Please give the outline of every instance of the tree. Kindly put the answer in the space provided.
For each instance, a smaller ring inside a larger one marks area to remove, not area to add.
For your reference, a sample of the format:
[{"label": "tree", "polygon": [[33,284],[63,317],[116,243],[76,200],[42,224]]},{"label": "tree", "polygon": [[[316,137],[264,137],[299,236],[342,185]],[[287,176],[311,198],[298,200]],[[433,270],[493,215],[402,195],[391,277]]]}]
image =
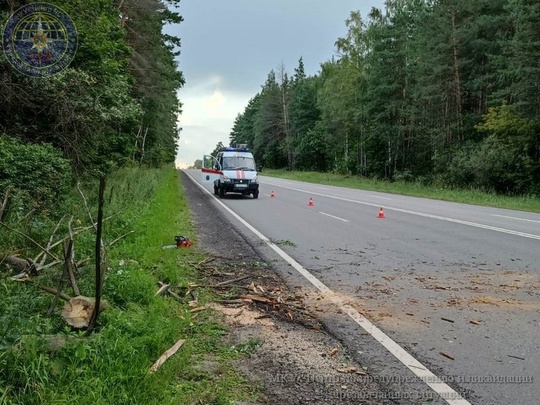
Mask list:
[{"label": "tree", "polygon": [[214,150],[211,152],[211,156],[217,156],[218,152],[225,146],[223,144],[220,140],[216,146]]},{"label": "tree", "polygon": [[[308,150],[300,146],[304,137],[308,137],[308,132],[315,126],[320,117],[320,111],[317,106],[317,93],[319,81],[316,77],[307,77],[304,68],[303,60],[301,57],[292,80],[292,86],[289,106],[290,134],[292,145],[294,152],[291,164],[291,168],[305,168],[310,165],[308,156],[301,156]],[[304,164],[299,164],[298,160],[306,163]]]},{"label": "tree", "polygon": [[281,88],[277,81],[275,71],[271,70],[263,87],[260,94],[260,104],[256,115],[254,118],[254,136],[253,145],[254,149],[258,154],[260,163],[266,167],[275,168],[279,168],[287,166],[287,159],[281,146],[285,136],[283,125],[284,121],[283,110],[283,96]]},{"label": "tree", "polygon": [[237,143],[247,144],[250,148],[254,148],[254,141],[255,131],[254,126],[256,117],[260,108],[261,97],[260,92],[250,100],[245,108],[243,113],[237,115],[233,127],[229,136],[230,145]]}]

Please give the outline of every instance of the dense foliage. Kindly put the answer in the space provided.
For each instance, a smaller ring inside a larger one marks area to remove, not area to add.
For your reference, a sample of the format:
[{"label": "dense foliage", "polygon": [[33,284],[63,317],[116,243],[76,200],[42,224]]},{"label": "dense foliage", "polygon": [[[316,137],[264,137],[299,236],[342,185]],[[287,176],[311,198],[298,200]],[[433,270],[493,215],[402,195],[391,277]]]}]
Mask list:
[{"label": "dense foliage", "polygon": [[[13,68],[2,51],[0,58],[0,133],[26,144],[51,144],[67,158],[76,174],[105,173],[130,161],[155,165],[172,162],[176,155],[176,141],[178,137],[177,116],[180,107],[177,91],[184,81],[175,61],[179,39],[162,33],[164,24],[181,22],[181,16],[169,10],[168,5],[176,5],[177,1],[159,0],[51,0],[48,2],[63,9],[72,18],[78,33],[78,48],[73,61],[67,69],[52,77],[38,78],[26,76]],[[0,20],[6,21],[11,13],[27,2],[15,0],[0,3]]]},{"label": "dense foliage", "polygon": [[49,145],[24,145],[13,139],[6,137],[0,137],[0,190],[8,190],[12,193],[10,206],[16,210],[26,211],[30,209],[41,211],[46,211],[55,206],[57,201],[61,200],[71,187],[71,173],[69,162],[61,156],[60,152]]},{"label": "dense foliage", "polygon": [[323,63],[318,75],[306,77],[302,58],[292,77],[288,78],[282,67],[271,71],[260,92],[254,96],[236,120],[230,135],[231,144],[237,142],[248,143],[253,149],[260,164],[270,168],[328,171],[391,180],[417,181],[451,187],[475,188],[507,194],[540,194],[540,29],[540,3],[535,0],[386,0],[384,11],[374,7],[366,18],[353,11],[346,23],[348,34],[335,42],[339,57]]}]

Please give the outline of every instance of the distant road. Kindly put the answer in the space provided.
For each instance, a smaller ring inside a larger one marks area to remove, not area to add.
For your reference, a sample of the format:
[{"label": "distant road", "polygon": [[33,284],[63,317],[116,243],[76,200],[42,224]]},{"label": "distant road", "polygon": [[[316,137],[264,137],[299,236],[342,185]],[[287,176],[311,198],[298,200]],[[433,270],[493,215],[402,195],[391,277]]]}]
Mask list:
[{"label": "distant road", "polygon": [[[538,340],[540,325],[540,214],[498,209],[293,181],[260,176],[261,193],[258,200],[229,194],[220,201],[255,229],[273,242],[312,276],[352,305],[403,349],[475,404],[537,405],[540,388],[540,352]],[[339,332],[353,345],[360,339],[358,330],[351,326]],[[200,182],[200,171],[186,170],[189,176]],[[256,239],[253,232],[239,224],[249,238]],[[224,210],[224,215],[237,224],[237,219]],[[366,353],[361,360],[377,361]],[[381,208],[385,218],[377,218]]]}]

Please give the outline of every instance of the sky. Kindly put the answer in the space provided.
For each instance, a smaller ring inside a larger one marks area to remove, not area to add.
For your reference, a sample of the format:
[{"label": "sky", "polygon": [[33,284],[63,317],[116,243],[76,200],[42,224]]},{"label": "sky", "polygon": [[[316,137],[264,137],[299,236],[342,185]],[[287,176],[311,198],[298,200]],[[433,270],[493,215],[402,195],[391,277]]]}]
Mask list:
[{"label": "sky", "polygon": [[176,166],[182,169],[192,165],[205,154],[211,153],[220,141],[225,145],[229,145],[229,136],[236,117],[243,112],[247,104],[260,90],[271,70],[277,71],[281,64],[291,77],[302,56],[307,76],[320,73],[320,65],[336,56],[335,41],[347,33],[345,22],[352,11],[359,11],[364,19],[373,7],[383,8],[384,0],[182,0],[176,11],[185,19],[182,23],[166,28],[166,32],[181,38],[181,53],[177,60],[186,82],[179,92],[182,110],[177,122],[181,129]]}]

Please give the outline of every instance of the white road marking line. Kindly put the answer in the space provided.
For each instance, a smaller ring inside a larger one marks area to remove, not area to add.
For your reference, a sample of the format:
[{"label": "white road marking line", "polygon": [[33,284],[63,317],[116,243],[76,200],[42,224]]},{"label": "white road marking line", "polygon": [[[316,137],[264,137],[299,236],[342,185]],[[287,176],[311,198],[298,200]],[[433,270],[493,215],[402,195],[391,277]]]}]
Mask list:
[{"label": "white road marking line", "polygon": [[348,222],[350,221],[333,215],[322,212],[318,212],[321,214],[344,222]]},{"label": "white road marking line", "polygon": [[528,219],[514,217],[501,215],[491,214],[492,216],[504,218],[517,220],[522,221],[537,223],[540,223],[540,221],[536,220],[532,220]]},{"label": "white road marking line", "polygon": [[209,194],[228,212],[250,230],[310,282],[320,291],[325,294],[329,299],[352,319],[371,336],[380,343],[397,359],[402,362],[405,366],[444,400],[450,405],[471,405],[470,403],[417,360],[382,331],[348,304],[344,304],[342,300],[329,288],[291,257],[260,232],[218,199],[203,186],[198,183],[193,177],[186,173],[198,187]]},{"label": "white road marking line", "polygon": [[[460,224],[493,231],[531,239],[540,240],[540,235],[526,233],[477,223],[446,217],[435,215],[409,210],[393,207],[389,207],[385,205],[384,209],[433,219]],[[329,198],[368,206],[379,207],[380,205],[378,204],[341,197],[314,192],[301,190],[294,188],[278,185],[280,187],[307,194],[316,195]]]},{"label": "white road marking line", "polygon": [[388,200],[392,200],[392,198],[377,196],[373,195],[369,195],[369,197],[381,199]]}]

